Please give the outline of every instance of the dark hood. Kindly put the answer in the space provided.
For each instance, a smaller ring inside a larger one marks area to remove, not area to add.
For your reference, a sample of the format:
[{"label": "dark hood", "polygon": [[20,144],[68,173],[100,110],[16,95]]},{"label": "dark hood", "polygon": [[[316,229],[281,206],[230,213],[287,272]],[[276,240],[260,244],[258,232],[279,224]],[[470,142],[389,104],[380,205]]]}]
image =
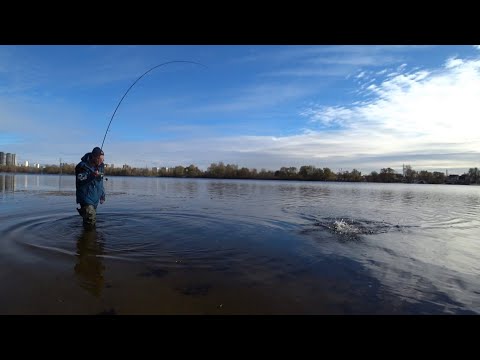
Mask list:
[{"label": "dark hood", "polygon": [[92,153],[90,152],[88,153],[86,153],[81,159],[82,161],[87,162],[90,160]]}]

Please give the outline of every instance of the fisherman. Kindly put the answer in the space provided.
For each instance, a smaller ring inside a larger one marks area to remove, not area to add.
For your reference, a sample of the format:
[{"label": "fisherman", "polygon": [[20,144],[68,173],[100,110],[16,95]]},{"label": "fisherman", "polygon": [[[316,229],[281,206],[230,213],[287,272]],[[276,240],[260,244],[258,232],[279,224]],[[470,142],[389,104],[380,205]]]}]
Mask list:
[{"label": "fisherman", "polygon": [[81,159],[81,162],[77,164],[75,168],[76,182],[76,203],[81,205],[77,210],[83,218],[83,224],[85,228],[93,228],[96,223],[96,211],[99,201],[102,205],[105,200],[105,192],[103,183],[104,171],[104,153],[102,149],[96,146],[90,153],[86,153]]}]

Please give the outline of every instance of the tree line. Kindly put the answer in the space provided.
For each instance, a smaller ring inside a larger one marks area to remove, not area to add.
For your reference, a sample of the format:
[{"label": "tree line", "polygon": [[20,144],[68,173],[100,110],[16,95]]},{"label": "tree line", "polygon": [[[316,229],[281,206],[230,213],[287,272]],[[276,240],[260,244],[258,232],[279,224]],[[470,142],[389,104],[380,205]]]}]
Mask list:
[{"label": "tree line", "polygon": [[[126,166],[122,168],[112,168],[106,167],[106,175],[113,176],[143,176],[197,178],[246,179],[285,180],[333,181],[356,182],[365,182],[400,183],[417,183],[440,184],[445,183],[448,179],[444,173],[436,171],[432,172],[424,170],[416,171],[409,165],[405,166],[403,173],[399,173],[390,167],[382,168],[379,172],[373,171],[369,174],[363,175],[357,169],[333,172],[329,167],[322,168],[311,165],[306,165],[299,167],[282,167],[275,171],[263,169],[259,171],[254,168],[239,167],[237,164],[211,163],[205,172],[193,164],[188,166],[162,167],[157,169],[132,167]],[[0,165],[0,172],[34,173],[41,174],[66,174],[73,175],[75,171],[75,164],[65,164],[58,165],[47,165],[41,168],[7,165]],[[462,174],[464,184],[480,184],[480,170],[476,167],[469,169],[468,173]]]}]

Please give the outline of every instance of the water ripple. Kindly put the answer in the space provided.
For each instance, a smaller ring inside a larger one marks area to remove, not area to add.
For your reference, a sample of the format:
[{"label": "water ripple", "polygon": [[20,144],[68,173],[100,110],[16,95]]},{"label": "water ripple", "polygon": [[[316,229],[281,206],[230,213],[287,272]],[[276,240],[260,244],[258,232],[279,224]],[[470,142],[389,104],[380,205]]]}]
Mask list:
[{"label": "water ripple", "polygon": [[[47,260],[52,256],[78,256],[81,251],[79,244],[89,237],[93,239],[93,248],[88,250],[99,258],[154,264],[164,268],[194,267],[205,269],[223,269],[239,267],[245,260],[258,267],[270,260],[252,254],[249,249],[252,244],[265,241],[269,238],[279,238],[283,236],[283,232],[289,225],[277,220],[268,220],[253,216],[239,219],[218,216],[217,214],[202,214],[156,210],[150,211],[137,211],[133,213],[101,212],[97,215],[97,228],[89,233],[82,228],[80,216],[71,215],[65,216],[58,214],[33,215],[6,228],[3,233],[3,247],[8,249],[19,258],[34,256]],[[259,234],[264,234],[262,238],[255,238]]]}]

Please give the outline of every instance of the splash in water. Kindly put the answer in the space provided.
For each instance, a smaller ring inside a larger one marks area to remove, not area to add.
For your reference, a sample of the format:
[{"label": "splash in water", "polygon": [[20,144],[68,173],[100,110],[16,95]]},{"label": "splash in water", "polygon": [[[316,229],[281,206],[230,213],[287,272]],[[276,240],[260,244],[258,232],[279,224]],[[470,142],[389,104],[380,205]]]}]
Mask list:
[{"label": "splash in water", "polygon": [[332,230],[336,233],[344,235],[354,235],[360,233],[360,229],[354,225],[347,222],[343,219],[339,220],[335,220],[332,226]]},{"label": "splash in water", "polygon": [[310,230],[312,231],[320,227],[344,238],[353,239],[357,240],[363,235],[369,235],[385,233],[391,231],[401,231],[403,227],[381,221],[377,221],[361,219],[329,218],[325,218],[316,220],[314,224],[315,228]]}]

